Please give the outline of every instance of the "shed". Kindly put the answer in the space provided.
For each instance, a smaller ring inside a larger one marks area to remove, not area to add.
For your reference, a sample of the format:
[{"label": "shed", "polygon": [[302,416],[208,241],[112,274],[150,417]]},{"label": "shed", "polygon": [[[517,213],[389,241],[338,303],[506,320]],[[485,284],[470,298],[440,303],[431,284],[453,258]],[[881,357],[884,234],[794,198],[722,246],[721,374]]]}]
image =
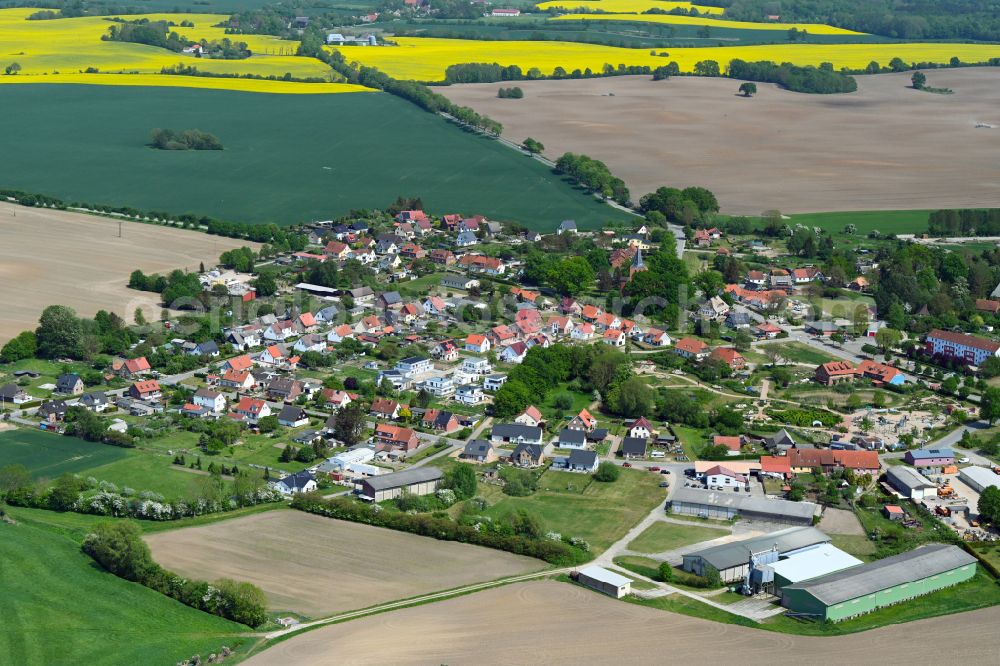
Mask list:
[{"label": "shed", "polygon": [[377,502],[396,498],[405,493],[416,495],[425,495],[433,493],[438,489],[443,473],[439,468],[429,466],[412,468],[398,472],[364,479],[360,484],[359,495],[362,499]]},{"label": "shed", "polygon": [[982,493],[987,487],[1000,487],[1000,475],[998,475],[990,469],[983,467],[971,466],[962,469],[959,473],[960,479],[978,493]]},{"label": "shed", "polygon": [[621,598],[631,593],[631,579],[598,566],[588,566],[578,571],[576,577],[577,582],[615,598]]}]

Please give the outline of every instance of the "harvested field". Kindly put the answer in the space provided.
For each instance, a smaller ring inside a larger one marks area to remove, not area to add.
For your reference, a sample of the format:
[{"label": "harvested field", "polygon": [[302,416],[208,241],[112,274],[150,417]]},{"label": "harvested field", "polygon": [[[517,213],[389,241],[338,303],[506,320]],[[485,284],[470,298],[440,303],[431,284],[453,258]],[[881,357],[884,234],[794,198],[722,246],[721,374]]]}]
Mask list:
[{"label": "harvested field", "polygon": [[[901,664],[921,659],[934,641],[948,645],[949,659],[963,663],[995,662],[1000,639],[981,630],[1000,619],[1000,607],[893,626],[847,637],[813,638],[773,633],[694,618],[615,601],[588,590],[556,582],[545,581],[511,585],[437,603],[379,615],[316,630],[284,642],[244,663],[250,666],[291,663],[307,666],[354,664],[559,664],[603,663],[626,658],[629,664],[715,664],[719,658],[705,650],[706,637],[739,655],[741,664],[774,664],[777,654],[782,662],[820,664],[881,663]],[[539,630],[539,618],[544,618],[544,630]]]},{"label": "harvested field", "polygon": [[[953,88],[953,95],[940,95],[909,89],[910,73],[858,76],[859,91],[851,94],[813,95],[788,92],[768,84],[758,84],[759,95],[748,100],[735,94],[739,81],[679,77],[655,83],[647,77],[517,82],[526,95],[520,100],[497,99],[498,84],[455,85],[442,90],[454,102],[472,107],[503,122],[505,137],[518,141],[530,136],[542,142],[552,159],[569,150],[601,159],[628,184],[635,199],[657,187],[701,185],[713,189],[726,213],[755,215],[769,209],[792,212],[1000,207],[1000,73],[995,67],[928,71],[929,86]],[[978,122],[999,126],[994,129],[976,128]]]},{"label": "harvested field", "polygon": [[149,321],[159,317],[160,308],[157,294],[127,289],[130,272],[138,268],[148,273],[169,271],[176,268],[197,270],[201,261],[213,266],[223,251],[254,243],[178,229],[131,222],[124,223],[122,238],[118,237],[118,221],[72,212],[29,208],[0,202],[0,298],[5,310],[0,320],[0,344],[26,329],[35,329],[40,312],[49,305],[62,304],[74,307],[81,316],[92,316],[100,309],[111,310],[130,321],[139,306]]},{"label": "harvested field", "polygon": [[295,511],[264,513],[201,527],[194,527],[154,534],[147,537],[155,559],[165,567],[184,575],[211,580],[226,577],[253,582],[264,590],[273,609],[320,616],[542,569],[546,566],[542,561],[466,544],[444,541],[331,519]]}]

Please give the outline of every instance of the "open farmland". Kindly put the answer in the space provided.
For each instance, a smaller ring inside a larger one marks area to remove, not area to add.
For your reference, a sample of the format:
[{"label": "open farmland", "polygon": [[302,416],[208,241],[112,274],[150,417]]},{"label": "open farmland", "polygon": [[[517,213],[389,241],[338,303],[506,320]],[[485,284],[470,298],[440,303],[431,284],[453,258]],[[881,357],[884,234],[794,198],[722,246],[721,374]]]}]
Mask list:
[{"label": "open farmland", "polygon": [[711,28],[768,31],[787,31],[793,28],[807,31],[812,35],[847,35],[858,36],[866,34],[823,24],[733,21],[705,16],[696,16],[661,14],[568,14],[555,17],[551,20],[621,21],[666,24],[680,26],[703,26]]},{"label": "open farmland", "polygon": [[[793,212],[994,207],[1000,204],[1000,160],[1000,129],[975,128],[977,121],[1000,125],[1000,70],[987,68],[928,71],[932,85],[954,88],[954,95],[937,95],[908,89],[910,73],[858,76],[858,93],[834,95],[811,95],[788,92],[766,84],[758,84],[759,96],[749,99],[736,96],[737,80],[680,78],[655,83],[644,77],[580,80],[520,82],[526,97],[516,101],[496,99],[497,84],[452,85],[446,92],[454,102],[472,107],[504,123],[505,135],[519,140],[530,135],[544,144],[549,157],[568,151],[581,152],[606,162],[614,173],[625,180],[635,198],[662,185],[707,187],[715,192],[725,213],[756,215],[769,209]],[[905,232],[894,226],[880,231]],[[924,223],[910,232],[925,230]]]},{"label": "open farmland", "polygon": [[[456,129],[443,119],[388,94],[312,95],[264,95],[227,91],[126,87],[94,87],[79,85],[0,86],[0,105],[6,112],[0,122],[0,153],[19,157],[0,163],[0,187],[47,194],[69,201],[122,205],[177,214],[192,213],[243,222],[297,223],[347,214],[353,208],[384,208],[400,195],[421,196],[427,210],[439,214],[454,212],[486,215],[495,220],[513,220],[543,231],[552,231],[562,219],[573,218],[583,228],[629,217],[563,182],[545,166],[490,139]],[[226,148],[222,151],[156,151],[147,146],[152,128],[197,128],[217,135]],[[204,259],[214,261],[228,241],[189,234],[191,249],[204,246]],[[197,266],[197,262],[164,256],[166,267]],[[116,264],[123,282],[135,265],[126,261]],[[66,122],[67,108],[73,108],[73,122]],[[15,289],[8,281],[1,289]]]},{"label": "open farmland", "polygon": [[415,37],[397,37],[398,47],[350,48],[341,49],[348,61],[356,60],[365,65],[377,67],[395,78],[435,82],[444,80],[447,67],[454,64],[480,62],[495,62],[505,66],[518,65],[524,72],[535,67],[548,76],[558,66],[569,72],[578,69],[600,72],[605,65],[648,66],[653,68],[677,61],[681,72],[692,72],[697,62],[714,59],[724,71],[731,60],[788,62],[803,66],[831,62],[835,68],[863,69],[873,60],[885,65],[896,56],[907,62],[925,62],[946,63],[954,56],[967,63],[984,62],[1000,56],[1000,45],[955,43],[880,43],[798,44],[790,43],[720,47],[698,47],[670,48],[665,57],[644,48],[625,48],[588,44],[550,41],[489,41],[487,50],[482,41]]},{"label": "open farmland", "polygon": [[25,465],[36,479],[45,478],[53,479],[65,473],[79,473],[90,468],[109,464],[126,459],[129,455],[128,450],[72,437],[67,437],[35,430],[0,430],[0,467],[7,465],[18,464]]},{"label": "open farmland", "polygon": [[33,521],[19,522],[16,526],[0,522],[0,617],[5,618],[0,634],[0,662],[25,666],[60,664],[118,665],[123,664],[171,664],[197,653],[208,655],[227,645],[241,653],[252,640],[242,636],[249,628],[188,607],[153,591],[101,570],[80,548],[79,542],[67,536],[68,530],[40,526]]},{"label": "open farmland", "polygon": [[538,9],[545,10],[553,7],[564,8],[571,10],[582,7],[592,11],[599,10],[609,13],[639,13],[652,9],[667,11],[677,8],[688,10],[695,8],[701,14],[723,14],[723,9],[719,7],[708,6],[684,1],[662,0],[548,0],[537,4]]},{"label": "open farmland", "polygon": [[315,615],[330,614],[546,568],[545,562],[471,545],[444,541],[292,511],[262,513],[203,527],[196,527],[154,534],[147,537],[155,559],[163,566],[184,575],[210,579],[228,577],[253,582],[264,590],[273,609]]},{"label": "open farmland", "polygon": [[[723,645],[745,664],[772,665],[776,661],[818,664],[880,663],[903,664],[926,658],[928,643],[947,644],[948,658],[959,663],[993,663],[1000,646],[1000,638],[982,628],[1000,620],[999,607],[887,627],[845,637],[808,637],[783,635],[655,610],[617,601],[579,587],[547,581],[511,585],[432,604],[374,616],[316,630],[285,641],[244,663],[255,666],[293,662],[302,666],[447,663],[508,664],[514,654],[519,664],[561,664],[604,663],[626,658],[629,664],[713,664],[719,660],[705,651],[707,643]],[[539,629],[540,618],[544,618],[544,630]]]},{"label": "open farmland", "polygon": [[140,306],[148,319],[159,317],[160,309],[156,294],[127,289],[129,273],[137,268],[147,272],[164,272],[177,268],[197,270],[201,261],[212,265],[225,250],[253,243],[172,228],[134,223],[124,223],[122,238],[118,237],[118,221],[71,212],[28,208],[0,202],[0,302],[5,307],[0,322],[0,342],[5,341],[23,330],[36,328],[39,313],[50,304],[71,305],[81,316],[92,316],[101,309],[115,312],[129,320]]},{"label": "open farmland", "polygon": [[[319,60],[294,55],[298,43],[261,35],[239,35],[239,41],[245,41],[253,54],[250,58],[239,60],[210,59],[140,44],[101,40],[112,24],[107,17],[98,16],[39,21],[25,20],[37,9],[0,9],[0,33],[3,37],[4,65],[15,61],[22,67],[18,76],[22,83],[44,75],[78,73],[91,68],[108,73],[136,73],[158,75],[162,68],[183,64],[216,74],[249,74],[280,77],[287,73],[296,78],[318,78],[331,81],[331,70]],[[174,30],[191,40],[205,39],[218,40],[228,37],[218,23],[227,19],[227,15],[205,14],[150,14],[141,16],[128,16],[129,20],[148,19],[152,21],[193,22],[195,27],[175,26]]]}]

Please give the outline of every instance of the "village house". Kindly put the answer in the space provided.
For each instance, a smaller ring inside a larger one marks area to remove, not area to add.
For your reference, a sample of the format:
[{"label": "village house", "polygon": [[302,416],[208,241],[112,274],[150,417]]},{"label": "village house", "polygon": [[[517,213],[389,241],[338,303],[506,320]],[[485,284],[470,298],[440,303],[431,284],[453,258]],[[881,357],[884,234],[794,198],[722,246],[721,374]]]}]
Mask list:
[{"label": "village house", "polygon": [[720,347],[713,350],[709,355],[709,359],[724,364],[734,372],[743,371],[746,367],[746,359],[737,351],[733,348],[727,347]]},{"label": "village house", "polygon": [[446,397],[455,393],[456,389],[454,381],[451,377],[443,376],[437,376],[426,379],[423,383],[421,388],[436,397]]},{"label": "village house", "polygon": [[457,347],[453,340],[445,340],[438,343],[430,349],[430,353],[432,357],[438,360],[448,362],[456,360],[459,356]]},{"label": "village house", "polygon": [[[97,413],[103,413],[110,405],[107,395],[102,390],[83,394],[79,400],[78,404],[86,408],[90,411]],[[3,394],[3,389],[0,389],[0,394]]]},{"label": "village house", "polygon": [[583,409],[574,417],[569,422],[567,427],[571,429],[583,430],[588,432],[593,430],[597,424],[597,420],[591,415],[587,409]]},{"label": "village house", "polygon": [[56,393],[67,395],[78,395],[83,393],[85,389],[85,384],[79,375],[71,373],[64,373],[57,378],[56,387]]},{"label": "village house", "polygon": [[708,345],[700,340],[689,337],[685,337],[675,342],[674,351],[683,358],[700,361],[707,357],[710,353],[710,349]]},{"label": "village house", "polygon": [[296,428],[309,424],[309,417],[303,408],[295,405],[284,405],[277,415],[278,423],[283,426],[291,428]]},{"label": "village house", "polygon": [[256,385],[256,380],[252,374],[248,371],[227,370],[219,380],[219,386],[226,388],[235,389],[239,391],[244,391],[252,389]]},{"label": "village house", "polygon": [[476,385],[466,384],[457,387],[453,399],[460,403],[468,405],[476,405],[482,402],[486,399],[482,388]]},{"label": "village house", "polygon": [[325,388],[320,391],[320,398],[325,406],[333,410],[337,410],[347,406],[352,402],[357,399],[357,395],[343,390]]},{"label": "village house", "polygon": [[558,447],[565,449],[585,449],[587,445],[586,433],[581,430],[575,430],[567,428],[560,431],[558,438]]},{"label": "village house", "polygon": [[644,440],[648,440],[653,436],[654,432],[651,422],[645,417],[640,417],[626,425],[626,432],[628,437],[635,438],[640,438]]},{"label": "village house", "polygon": [[629,436],[623,439],[618,452],[619,455],[626,459],[640,459],[646,457],[648,442],[646,438]]},{"label": "village house", "polygon": [[599,465],[599,458],[596,451],[577,449],[572,449],[567,461],[567,470],[572,472],[587,473],[592,473],[596,472]]},{"label": "village house", "polygon": [[159,383],[155,380],[142,380],[132,384],[128,391],[128,395],[135,399],[149,401],[158,400],[162,395]]},{"label": "village house", "polygon": [[197,406],[206,409],[215,414],[220,414],[224,412],[226,408],[226,398],[224,394],[220,392],[205,388],[201,388],[196,391],[192,399],[192,403]]},{"label": "village house", "polygon": [[389,424],[377,424],[375,429],[374,438],[377,451],[386,451],[395,450],[404,452],[408,452],[416,449],[419,445],[419,440],[414,430]]},{"label": "village house", "polygon": [[460,426],[457,416],[451,412],[434,409],[428,409],[424,414],[421,420],[422,427],[448,434],[460,430]]},{"label": "village house", "polygon": [[495,448],[489,441],[481,439],[473,439],[467,444],[459,455],[459,459],[465,462],[487,464],[495,462],[498,458]]},{"label": "village house", "polygon": [[532,427],[540,427],[543,423],[543,417],[540,411],[533,405],[529,405],[524,411],[513,419],[514,423]]},{"label": "village house", "polygon": [[317,483],[313,474],[308,471],[304,471],[286,476],[273,483],[271,486],[284,495],[292,495],[296,493],[308,493],[317,489]]},{"label": "village house", "polygon": [[234,407],[232,413],[239,420],[244,420],[253,425],[257,423],[260,419],[271,415],[271,410],[268,404],[264,400],[248,397],[242,397]]},{"label": "village house", "polygon": [[479,334],[470,334],[465,341],[465,350],[468,351],[483,354],[487,353],[491,348],[491,344],[489,340],[485,335]]},{"label": "village house", "polygon": [[545,457],[544,447],[540,444],[520,443],[515,448],[511,454],[509,460],[511,465],[524,468],[532,468],[540,466],[544,463]]},{"label": "village house", "polygon": [[516,342],[502,349],[499,355],[500,360],[507,363],[518,364],[522,362],[528,350],[527,345],[523,342]]},{"label": "village house", "polygon": [[518,424],[493,424],[491,431],[491,442],[498,443],[534,444],[541,446],[542,442],[543,432],[540,427],[536,427]]},{"label": "village house", "polygon": [[369,413],[372,417],[389,420],[397,420],[401,407],[397,401],[387,398],[377,398],[373,400]]},{"label": "village house", "polygon": [[823,473],[827,474],[834,470],[847,469],[859,474],[868,474],[876,479],[880,473],[881,465],[877,452],[869,451],[857,451],[822,449],[807,449],[793,448],[788,453],[788,458],[793,473],[807,473],[815,469],[820,469]]},{"label": "village house", "polygon": [[267,396],[272,400],[277,401],[293,401],[303,393],[303,383],[293,378],[282,377],[278,377],[269,382],[266,389]]},{"label": "village house", "polygon": [[145,356],[132,359],[117,360],[113,363],[112,368],[113,372],[122,377],[129,379],[145,375],[151,372],[151,367]]}]

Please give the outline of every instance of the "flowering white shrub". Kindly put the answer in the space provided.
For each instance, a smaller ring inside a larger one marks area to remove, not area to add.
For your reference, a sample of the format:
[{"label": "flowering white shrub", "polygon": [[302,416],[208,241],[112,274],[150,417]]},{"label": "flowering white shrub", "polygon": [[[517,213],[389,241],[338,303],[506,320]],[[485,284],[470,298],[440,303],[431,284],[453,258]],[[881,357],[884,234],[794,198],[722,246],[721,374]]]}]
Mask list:
[{"label": "flowering white shrub", "polygon": [[439,489],[436,493],[437,498],[446,506],[450,506],[454,504],[456,500],[456,496],[453,490],[445,488],[446,489]]}]

